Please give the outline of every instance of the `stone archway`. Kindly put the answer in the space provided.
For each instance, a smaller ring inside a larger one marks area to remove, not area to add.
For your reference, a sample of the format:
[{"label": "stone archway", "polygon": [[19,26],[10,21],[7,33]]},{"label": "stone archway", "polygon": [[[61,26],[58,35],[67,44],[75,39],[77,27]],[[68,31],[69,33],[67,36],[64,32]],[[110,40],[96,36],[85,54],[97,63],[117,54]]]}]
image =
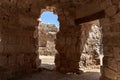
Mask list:
[{"label": "stone archway", "polygon": [[[60,20],[60,30],[57,35],[56,46],[56,48],[58,52],[58,54],[56,54],[55,65],[56,63],[56,70],[64,73],[71,72],[75,73],[79,73],[79,68],[80,52],[80,39],[79,41],[80,37],[80,27],[75,27],[74,18],[74,15],[70,16],[71,14],[71,12],[69,11],[64,10],[66,9],[57,9],[54,7],[47,6],[44,10],[44,7],[41,11],[41,13],[45,11],[49,11],[57,13],[59,17],[58,18],[59,22]],[[72,17],[73,19],[71,19]],[[73,47],[70,47],[71,46]],[[75,59],[77,60],[74,60]]]},{"label": "stone archway", "polygon": [[[56,35],[59,30],[59,26],[55,25],[60,22],[58,20],[59,16],[57,14],[57,10],[55,6],[46,6],[45,8],[41,9],[40,17],[39,20],[38,33],[39,49],[38,51],[39,57],[41,60],[41,68],[46,68],[51,70],[55,68],[54,60],[55,56],[55,55],[57,52],[56,48],[55,50],[55,45]],[[48,15],[45,15],[46,14]]]}]

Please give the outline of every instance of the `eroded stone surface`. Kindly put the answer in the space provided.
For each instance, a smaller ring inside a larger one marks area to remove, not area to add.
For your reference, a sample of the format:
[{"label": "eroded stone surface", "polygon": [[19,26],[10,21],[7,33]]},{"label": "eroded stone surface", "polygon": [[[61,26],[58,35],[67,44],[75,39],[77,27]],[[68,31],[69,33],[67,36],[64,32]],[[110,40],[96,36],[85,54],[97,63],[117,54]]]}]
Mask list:
[{"label": "eroded stone surface", "polygon": [[[99,20],[95,20],[97,21],[87,22],[89,23],[83,23],[82,26],[83,24],[81,32],[82,32],[82,33],[81,37],[82,36],[81,40],[82,44],[81,49],[82,49],[81,54],[82,52],[80,64],[86,67],[98,65],[100,65],[99,56],[102,55],[102,54],[100,50],[102,49],[101,45],[102,47],[101,40],[102,42],[102,37],[101,28],[99,24]],[[82,47],[83,46],[85,47]]]},{"label": "eroded stone surface", "polygon": [[[31,72],[36,66],[36,62],[35,61],[37,56],[36,51],[38,47],[37,34],[35,37],[34,33],[36,29],[35,26],[38,26],[38,22],[37,19],[38,19],[40,15],[41,9],[45,9],[54,11],[58,14],[60,23],[60,31],[57,35],[56,45],[56,49],[57,49],[59,54],[56,58],[56,64],[57,70],[61,71],[70,72],[77,72],[79,68],[79,63],[81,52],[80,54],[81,41],[80,43],[81,35],[81,30],[80,26],[76,25],[75,25],[74,21],[78,15],[75,10],[80,10],[76,8],[81,6],[85,8],[86,6],[88,9],[87,15],[83,13],[83,16],[87,16],[93,14],[94,10],[98,10],[93,8],[96,8],[89,5],[90,4],[96,0],[45,0],[1,0],[0,3],[0,37],[2,37],[2,41],[0,43],[0,54],[1,59],[0,60],[0,66],[3,71],[0,71],[0,74],[5,72],[5,73],[10,75],[13,76],[18,74],[22,74]],[[97,0],[100,3],[97,7],[100,11],[102,9],[104,10],[111,7],[111,6],[115,6],[117,7],[112,10],[115,10],[115,11],[110,14],[110,16],[114,14],[114,16],[110,17],[105,13],[105,18],[106,18],[111,21],[107,23],[109,25],[104,25],[102,21],[101,20],[101,24],[103,28],[103,43],[104,45],[103,50],[105,57],[104,56],[104,61],[101,80],[118,80],[120,79],[120,75],[118,71],[115,71],[116,69],[112,67],[107,66],[112,62],[107,59],[111,58],[113,59],[112,61],[116,60],[115,61],[117,65],[117,70],[118,70],[120,69],[119,65],[119,61],[115,55],[119,55],[118,52],[119,54],[118,50],[116,53],[116,50],[120,48],[120,43],[119,45],[120,38],[118,34],[119,34],[119,22],[120,4],[114,4],[120,1],[113,2],[113,0]],[[48,6],[56,7],[56,9],[52,10],[54,9]],[[110,76],[108,72],[110,72],[112,76]],[[106,59],[109,62],[105,63]],[[88,5],[92,8],[87,7],[87,5]],[[102,8],[99,9],[100,5]],[[116,9],[116,8],[118,9],[116,13]],[[6,76],[9,77],[11,76]]]}]

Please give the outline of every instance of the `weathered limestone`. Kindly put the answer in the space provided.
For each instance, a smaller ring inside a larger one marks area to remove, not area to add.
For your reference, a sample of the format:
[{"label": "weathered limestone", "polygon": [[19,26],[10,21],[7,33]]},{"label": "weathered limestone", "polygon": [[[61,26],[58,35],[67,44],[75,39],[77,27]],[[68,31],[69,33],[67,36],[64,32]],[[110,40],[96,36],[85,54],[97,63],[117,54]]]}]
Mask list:
[{"label": "weathered limestone", "polygon": [[[120,25],[119,22],[120,18],[119,17],[118,4],[116,4],[120,2],[116,0],[115,1],[113,0],[112,1],[110,0],[112,4],[111,5],[113,6],[108,6],[108,8],[106,10],[106,16],[107,16],[106,18],[101,20],[101,25],[103,28],[103,46],[104,44],[103,49],[104,56],[103,63],[102,72],[102,76],[101,80],[119,80],[119,76],[120,76],[118,71],[119,69],[118,65],[119,63],[119,58],[118,60],[119,54],[118,55],[120,47],[119,44],[120,46],[119,42],[120,38],[119,40]],[[107,19],[107,23],[106,21]]]},{"label": "weathered limestone", "polygon": [[101,29],[99,22],[99,20],[94,20],[96,21],[93,21],[81,24],[82,25],[81,30],[82,34],[81,35],[81,54],[82,52],[80,64],[81,64],[80,66],[82,67],[83,64],[83,66],[88,67],[93,66],[100,65],[99,55],[100,56],[102,54],[100,50],[101,50],[101,40],[102,36]]},{"label": "weathered limestone", "polygon": [[[77,5],[76,10],[76,18],[80,18],[93,14],[102,10],[102,8],[100,6],[101,1],[99,0],[92,0],[88,1],[87,3],[85,3],[81,6],[82,5]],[[84,0],[83,2],[85,2]],[[80,2],[81,2],[81,1],[80,0]]]},{"label": "weathered limestone", "polygon": [[[37,18],[39,18],[40,13],[41,10],[41,14],[44,10],[49,10],[54,12],[58,14],[60,23],[60,31],[57,35],[56,46],[57,51],[58,49],[58,53],[55,61],[57,70],[63,72],[73,72],[77,73],[79,69],[79,64],[81,52],[80,53],[81,45],[81,26],[75,25],[74,21],[77,17],[78,18],[84,17],[95,13],[99,11],[104,10],[105,12],[105,17],[104,19],[100,19],[101,26],[103,27],[103,46],[104,44],[103,51],[105,56],[103,65],[101,69],[102,73],[101,80],[119,80],[120,78],[120,66],[119,55],[120,43],[119,45],[120,39],[119,35],[120,33],[120,1],[118,0],[65,0],[1,0],[0,3],[0,40],[0,52],[0,74],[2,73],[8,75],[7,77],[11,77],[18,74],[22,74],[31,72],[36,66],[36,61],[35,63],[37,56],[36,51],[38,47],[37,35],[34,35],[35,30],[36,30],[35,26],[38,26]],[[47,9],[42,10],[45,8]],[[48,7],[51,6],[53,7]]]},{"label": "weathered limestone", "polygon": [[[18,75],[32,72],[35,68],[36,70],[36,59],[37,55],[35,51],[36,51],[37,47],[36,45],[37,39],[34,38],[34,32],[36,28],[34,27],[38,25],[37,19],[39,16],[40,12],[39,13],[36,7],[38,6],[37,0],[35,1],[29,0],[23,1],[25,0],[20,1],[12,0],[3,0],[5,1],[0,1],[0,35],[0,39],[3,41],[0,41],[0,68],[2,68],[2,70],[0,72],[0,80],[4,77],[4,78],[8,79],[7,78],[13,77],[16,75]],[[37,14],[35,13],[38,12]],[[31,4],[32,3],[34,4]],[[37,5],[34,5],[35,4]],[[33,11],[34,10],[36,11]]]},{"label": "weathered limestone", "polygon": [[115,15],[117,11],[117,7],[115,6],[116,5],[112,6],[106,9],[106,14],[111,17],[112,16],[114,16]]},{"label": "weathered limestone", "polygon": [[55,61],[56,65],[56,69],[61,72],[65,73],[70,72],[77,73],[79,72],[79,68],[80,54],[81,56],[80,51],[80,33],[81,35],[80,31],[80,27],[79,26],[77,27],[71,27],[66,30],[68,31],[63,33],[61,32],[62,31],[58,32],[57,36],[57,40],[56,49],[58,50],[59,54],[56,54],[56,59]]},{"label": "weathered limestone", "polygon": [[38,27],[38,38],[39,44],[38,42],[39,46],[40,47],[46,47],[47,43],[47,35],[45,29],[43,28]]},{"label": "weathered limestone", "polygon": [[57,34],[56,44],[56,48],[58,52],[58,54],[56,54],[55,62],[56,66],[56,70],[57,70],[63,73],[67,73],[70,72],[75,73],[79,73],[79,68],[80,54],[81,56],[80,49],[80,40],[81,28],[80,26],[76,26],[74,22],[75,16],[75,11],[74,13],[75,7],[76,6],[72,5],[72,0],[71,2],[66,4],[64,3],[62,3],[59,7],[61,8],[58,10],[58,14],[59,18],[58,19],[60,23],[60,28],[58,33]]}]

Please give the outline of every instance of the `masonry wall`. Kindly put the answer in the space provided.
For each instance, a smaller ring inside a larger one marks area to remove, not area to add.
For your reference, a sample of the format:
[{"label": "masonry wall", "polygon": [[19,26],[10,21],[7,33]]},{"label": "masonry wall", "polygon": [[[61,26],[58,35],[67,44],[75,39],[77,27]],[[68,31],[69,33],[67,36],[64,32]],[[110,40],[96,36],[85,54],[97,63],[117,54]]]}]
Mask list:
[{"label": "masonry wall", "polygon": [[[88,5],[86,10],[88,9],[90,10],[86,14],[82,14],[82,17],[88,16],[90,14],[95,13],[97,9],[94,9],[94,7],[92,3],[92,1],[97,1],[95,0],[85,0],[85,3],[83,0],[79,0],[78,3],[76,0],[72,1],[64,0],[65,1],[59,0],[57,3],[57,0],[52,0],[53,2],[45,0],[41,2],[39,1],[41,0],[1,0],[0,3],[0,37],[2,37],[2,41],[0,43],[0,73],[2,77],[3,74],[7,75],[7,77],[10,77],[16,74],[21,73],[26,73],[35,69],[35,60],[37,56],[35,52],[37,48],[37,40],[34,35],[35,28],[38,24],[37,19],[39,17],[41,8],[43,8],[47,6],[45,5],[50,5],[59,6],[58,14],[60,23],[60,32],[57,34],[56,47],[59,53],[56,57],[56,61],[55,61],[58,71],[72,72],[76,72],[79,71],[79,62],[81,53],[80,52],[80,41],[81,35],[80,37],[81,31],[80,33],[81,28],[73,23],[76,18],[76,14],[78,19],[80,17],[79,12],[74,11],[76,10],[80,10],[79,8],[82,5],[86,5],[82,6],[85,8],[85,6]],[[103,48],[105,57],[104,58],[104,64],[102,67],[102,75],[101,80],[119,80],[120,78],[120,59],[119,61],[120,55],[120,46],[119,42],[120,38],[119,36],[120,32],[120,1],[118,0],[97,0],[103,2],[97,2],[98,5],[100,3],[101,7],[97,5],[98,11],[103,10],[105,10],[105,18],[101,20],[101,24],[103,28],[103,42],[104,46]],[[79,6],[78,8],[79,9],[75,9],[78,5]],[[89,8],[89,6],[93,6]],[[48,9],[49,11],[49,6]]]},{"label": "masonry wall", "polygon": [[[0,41],[0,80],[10,78],[16,76],[14,75],[19,75],[32,72],[35,68],[36,70],[36,60],[37,56],[36,52],[37,48],[37,40],[35,34],[35,30],[36,30],[35,26],[37,26],[39,22],[37,22],[37,18],[39,17],[40,12],[37,12],[40,11],[36,9],[39,9],[35,7],[39,6],[36,4],[38,3],[37,1],[35,2],[31,0],[21,0],[20,2],[16,0],[2,0],[4,1],[0,1],[0,39],[2,39],[2,41]],[[35,9],[36,11],[34,11]],[[37,5],[34,5],[35,4]]]},{"label": "masonry wall", "polygon": [[[90,15],[97,12],[101,10],[104,10],[105,12],[105,18],[101,19],[100,18],[100,23],[103,28],[102,30],[103,32],[103,54],[104,52],[103,66],[101,67],[101,71],[102,75],[101,80],[119,80],[120,78],[119,69],[120,71],[119,63],[120,65],[119,57],[120,59],[120,53],[119,55],[120,51],[119,41],[120,39],[119,40],[120,24],[120,1],[118,0],[98,0],[98,2],[96,1],[98,5],[97,4],[96,8],[93,7],[94,5],[92,1],[87,3],[88,4],[84,4],[80,9],[79,8],[75,10],[80,10],[78,11],[77,11],[76,15],[78,16],[76,17],[82,18],[86,16]],[[82,11],[82,13],[78,13],[81,11]],[[86,5],[87,5],[87,7],[83,6]],[[81,14],[83,13],[85,12],[85,14]]]},{"label": "masonry wall", "polygon": [[80,33],[81,35],[80,31],[80,27],[72,27],[66,30],[68,31],[63,33],[62,32],[58,32],[57,36],[57,40],[56,49],[58,50],[59,54],[56,54],[56,60],[55,58],[56,68],[57,70],[64,73],[71,72],[75,73],[79,72],[79,68],[80,54],[81,56],[80,51]]},{"label": "masonry wall", "polygon": [[[0,55],[2,54],[4,47],[3,49],[3,45],[2,34],[2,27],[0,27]],[[5,64],[3,63],[5,62],[1,61],[1,56],[0,58],[0,65],[1,65]],[[0,70],[3,68],[0,66]]]},{"label": "masonry wall", "polygon": [[101,80],[120,80],[120,72],[119,74],[120,70],[119,72],[120,68],[120,43],[119,45],[120,39],[120,3],[119,5],[120,1],[118,0],[107,0],[103,2],[102,6],[105,10],[106,14],[106,17],[103,19],[101,19],[101,25],[103,28],[103,48],[104,56],[103,63],[102,72],[102,76]]},{"label": "masonry wall", "polygon": [[64,7],[66,6],[60,6],[67,9],[62,9],[58,15],[59,16],[60,26],[59,32],[57,33],[56,44],[56,48],[58,52],[58,54],[56,54],[55,62],[56,64],[56,69],[61,72],[64,73],[72,72],[73,73],[79,73],[79,67],[80,55],[81,55],[80,51],[80,47],[81,41],[80,43],[81,31],[81,27],[79,26],[75,26],[74,23],[74,13],[73,15],[70,11],[75,9],[69,8],[69,9],[65,7],[71,7],[70,6],[69,4],[68,6]]}]

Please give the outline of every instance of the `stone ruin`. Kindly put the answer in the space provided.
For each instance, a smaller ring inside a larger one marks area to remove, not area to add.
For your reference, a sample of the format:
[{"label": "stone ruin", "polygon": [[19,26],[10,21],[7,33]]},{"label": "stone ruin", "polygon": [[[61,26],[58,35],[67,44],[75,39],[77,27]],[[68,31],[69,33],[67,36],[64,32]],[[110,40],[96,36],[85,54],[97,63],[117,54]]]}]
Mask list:
[{"label": "stone ruin", "polygon": [[58,31],[58,29],[54,24],[50,24],[40,23],[38,27],[38,32],[39,38],[38,36],[39,42],[39,51],[38,49],[39,55],[43,55],[48,56],[46,55],[54,56],[57,52],[57,50],[55,48],[55,43],[56,35]]},{"label": "stone ruin", "polygon": [[102,29],[99,23],[99,20],[94,21],[81,24],[84,25],[83,28],[86,27],[91,28],[85,31],[84,29],[82,32],[82,37],[84,37],[80,39],[82,39],[83,46],[84,46],[82,50],[81,60],[80,63],[81,65],[79,66],[83,66],[88,67],[93,66],[100,65],[100,60],[99,56],[102,55],[102,50],[101,52],[102,48],[102,41],[101,43],[102,39],[102,34],[101,29]]},{"label": "stone ruin", "polygon": [[[79,63],[82,49],[83,49],[82,43],[81,39],[82,39],[81,33],[82,27],[83,26],[78,24],[80,24],[91,21],[99,19],[102,30],[103,37],[102,41],[103,47],[103,52],[104,56],[103,60],[103,64],[101,67],[101,75],[102,73],[100,80],[120,80],[120,43],[119,45],[120,39],[120,35],[119,37],[120,31],[120,1],[118,0],[0,0],[0,79],[8,79],[15,76],[30,73],[35,70],[37,69],[36,66],[36,60],[37,58],[39,63],[39,61],[37,53],[38,49],[38,32],[36,26],[38,26],[39,22],[37,20],[42,12],[47,11],[51,11],[58,15],[60,24],[60,28],[56,38],[56,48],[58,52],[55,62],[57,71],[65,73],[69,72],[78,73],[79,71]],[[82,30],[86,30],[90,28],[85,28]]]},{"label": "stone ruin", "polygon": [[[80,66],[83,67],[88,67],[93,66],[100,65],[99,54],[100,56],[101,40],[102,35],[101,28],[99,22],[99,20],[95,20],[97,21],[94,21],[82,24],[85,26],[83,27],[90,27],[91,29],[87,31],[89,34],[86,35],[84,34],[85,32],[82,32],[82,36],[84,37],[85,36],[89,36],[85,38],[88,40],[86,40],[83,38],[82,37],[83,41],[83,45],[84,47],[81,57]],[[57,50],[55,49],[55,45],[56,35],[58,31],[58,28],[53,24],[47,24],[40,22],[38,28],[38,32],[39,38],[38,36],[39,41],[38,39],[39,43],[39,49],[38,51],[40,56],[44,55],[45,56],[55,56],[57,54]],[[88,25],[89,24],[91,25]]]}]

